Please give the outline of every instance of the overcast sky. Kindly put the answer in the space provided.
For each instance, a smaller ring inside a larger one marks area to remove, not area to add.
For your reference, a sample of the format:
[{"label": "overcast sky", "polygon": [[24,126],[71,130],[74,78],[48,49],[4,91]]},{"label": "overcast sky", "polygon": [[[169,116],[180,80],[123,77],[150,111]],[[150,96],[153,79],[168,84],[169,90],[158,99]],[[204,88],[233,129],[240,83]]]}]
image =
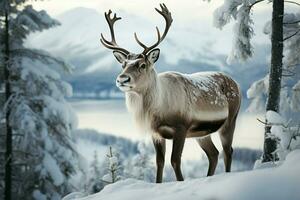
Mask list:
[{"label": "overcast sky", "polygon": [[[207,44],[214,43],[214,49],[220,53],[227,54],[230,52],[232,37],[232,25],[226,26],[222,31],[213,27],[213,18],[212,16],[215,9],[222,4],[222,0],[212,0],[209,4],[207,1],[199,0],[164,0],[163,2],[167,5],[172,14],[174,21],[172,28],[178,37],[182,37],[186,38],[186,43],[192,43],[195,38],[191,38],[193,35],[180,34],[176,33],[176,30],[189,30],[200,37]],[[56,16],[68,10],[78,7],[84,7],[96,9],[98,12],[102,13],[110,9],[116,12],[121,11],[128,13],[132,13],[138,16],[149,19],[155,23],[162,22],[161,16],[154,11],[154,8],[158,6],[161,1],[155,0],[149,0],[145,1],[139,0],[62,0],[46,0],[44,1],[39,1],[33,2],[35,8],[40,9],[45,9],[51,16]],[[263,3],[257,6],[254,13],[255,29],[257,29],[257,33],[255,36],[254,42],[260,43],[267,43],[269,38],[262,33],[262,28],[267,19],[270,15],[270,5]],[[153,37],[155,37],[155,29],[154,28]],[[121,17],[126,18],[126,15]],[[179,40],[183,41],[185,40],[179,39]]]},{"label": "overcast sky", "polygon": [[[40,1],[33,2],[34,6],[38,9],[44,9],[48,11],[48,13],[54,16],[62,13],[73,8],[79,7],[83,7],[92,8],[97,10],[102,13],[110,9],[118,11],[119,10],[123,10],[127,12],[131,12],[145,17],[152,18],[153,16],[153,9],[158,6],[161,2],[165,3],[174,16],[176,16],[176,21],[189,21],[207,20],[211,22],[212,14],[216,8],[222,4],[222,0],[213,0],[209,3],[203,0],[163,0],[165,1],[157,0],[62,0],[46,0]],[[271,5],[267,5],[266,3],[262,3],[256,6],[255,13],[264,13],[268,11]]]},{"label": "overcast sky", "polygon": [[164,2],[169,8],[173,13],[176,13],[181,17],[177,20],[190,20],[197,19],[209,16],[213,12],[216,7],[220,5],[221,1],[212,0],[214,1],[208,3],[202,0],[184,0],[186,1],[178,0],[165,0],[163,1],[153,0],[98,0],[47,0],[41,1],[34,2],[35,7],[39,9],[46,9],[50,14],[55,15],[59,14],[67,10],[77,7],[85,7],[97,9],[98,11],[103,12],[109,9],[120,10],[125,10],[128,12],[134,12],[139,13],[146,16],[151,16],[154,7],[157,7],[159,3]]},{"label": "overcast sky", "polygon": [[[168,37],[174,41],[180,46],[180,50],[193,49],[201,47],[203,50],[205,48],[218,54],[229,54],[232,46],[232,23],[226,26],[221,31],[213,26],[213,13],[216,8],[223,4],[223,0],[211,0],[211,2],[200,0],[163,0],[171,12],[174,20],[172,26],[172,30],[168,33]],[[158,14],[154,11],[154,7],[158,7],[161,0],[104,0],[46,0],[30,2],[37,9],[44,9],[52,16],[57,16],[67,11],[77,7],[83,7],[95,9],[101,14],[111,8],[113,11],[118,13],[123,11],[123,14],[133,14],[154,23],[149,25],[149,29],[143,28],[148,31],[145,34],[150,37],[146,38],[146,43],[155,38],[155,29],[153,24],[158,25],[161,29],[164,23],[164,22]],[[269,38],[262,33],[263,27],[266,22],[271,19],[271,8],[272,4],[263,2],[256,5],[253,10],[253,16],[255,34],[252,41],[254,45],[258,44],[260,45],[269,43]],[[132,38],[132,33],[137,31],[143,40],[143,31],[138,29],[139,25],[133,24],[129,27],[136,27],[136,30],[125,30],[130,32]],[[122,24],[127,23],[126,16],[121,15],[124,20]],[[147,34],[149,30],[153,30],[152,34]],[[117,26],[122,27],[121,23]],[[104,21],[104,16],[102,20]],[[183,56],[178,56],[179,58]]]}]

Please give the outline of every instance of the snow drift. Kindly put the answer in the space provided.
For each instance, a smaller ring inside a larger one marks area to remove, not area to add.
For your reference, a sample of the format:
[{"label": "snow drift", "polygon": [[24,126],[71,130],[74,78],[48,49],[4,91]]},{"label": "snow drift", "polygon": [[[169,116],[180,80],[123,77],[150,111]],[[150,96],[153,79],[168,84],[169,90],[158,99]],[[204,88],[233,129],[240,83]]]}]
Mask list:
[{"label": "snow drift", "polygon": [[281,200],[285,199],[292,200],[298,200],[300,195],[299,184],[300,186],[300,176],[299,172],[300,168],[300,150],[297,150],[290,153],[283,164],[277,167],[271,168],[261,169],[245,172],[216,175],[216,176],[184,181],[185,182],[177,182],[158,184],[150,183],[129,179],[115,183],[106,187],[100,192],[90,196],[78,198],[81,194],[77,193],[66,196],[63,200],[128,200],[137,199],[150,200],[154,199],[159,200],[166,200],[170,199],[175,200],[180,200],[184,199],[193,200],[254,200]]}]

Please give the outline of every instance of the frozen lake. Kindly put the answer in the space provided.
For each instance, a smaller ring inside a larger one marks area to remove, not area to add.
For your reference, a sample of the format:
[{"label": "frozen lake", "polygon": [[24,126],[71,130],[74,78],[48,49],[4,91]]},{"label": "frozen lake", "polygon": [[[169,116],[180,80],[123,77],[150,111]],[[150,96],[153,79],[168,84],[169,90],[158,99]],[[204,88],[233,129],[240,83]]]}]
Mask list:
[{"label": "frozen lake", "polygon": [[[79,128],[83,128],[94,129],[100,132],[124,137],[135,141],[140,140],[150,140],[150,137],[138,132],[130,115],[127,111],[124,100],[83,100],[79,101],[74,101],[71,103],[78,116],[79,122]],[[240,114],[235,132],[233,147],[246,147],[256,149],[262,149],[263,140],[264,126],[255,119],[259,118],[263,120],[263,116],[252,115],[248,114]],[[198,158],[203,153],[194,139],[187,139],[183,154],[183,159],[193,159]],[[214,142],[221,153],[220,142],[216,132],[213,136]],[[169,140],[167,147],[167,156],[170,157],[170,149],[171,143]]]}]

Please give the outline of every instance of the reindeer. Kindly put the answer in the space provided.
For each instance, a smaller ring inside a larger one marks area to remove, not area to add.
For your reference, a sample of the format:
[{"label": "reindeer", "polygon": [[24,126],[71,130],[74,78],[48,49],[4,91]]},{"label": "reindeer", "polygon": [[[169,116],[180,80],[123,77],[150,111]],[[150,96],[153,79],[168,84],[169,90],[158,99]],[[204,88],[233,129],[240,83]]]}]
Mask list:
[{"label": "reindeer", "polygon": [[218,130],[224,153],[225,172],[230,172],[232,159],[232,143],[236,120],[239,110],[241,102],[241,93],[238,84],[229,77],[219,72],[200,72],[192,74],[184,74],[177,72],[171,72],[157,73],[153,64],[159,59],[160,50],[156,47],[164,40],[173,21],[171,14],[168,9],[164,4],[160,4],[161,10],[154,8],[158,13],[164,17],[166,23],[164,31],[162,35],[156,26],[157,38],[156,43],[151,46],[147,46],[139,40],[135,32],[134,35],[136,42],[144,49],[142,53],[138,54],[134,54],[119,46],[116,41],[113,27],[115,22],[121,19],[115,15],[111,17],[112,11],[105,13],[105,17],[110,29],[111,41],[107,41],[101,33],[101,43],[107,48],[113,50],[113,54],[119,63],[121,63],[123,70],[116,80],[116,84],[119,89],[125,93],[127,109],[133,114],[137,124],[146,131],[151,133],[156,153],[156,161],[157,169],[156,182],[161,184],[165,159],[165,139],[173,139],[171,162],[178,182],[184,180],[181,170],[181,156],[186,138],[195,138],[208,157],[209,165],[207,176],[213,175],[218,161],[218,156],[219,152],[213,143],[210,135]]}]

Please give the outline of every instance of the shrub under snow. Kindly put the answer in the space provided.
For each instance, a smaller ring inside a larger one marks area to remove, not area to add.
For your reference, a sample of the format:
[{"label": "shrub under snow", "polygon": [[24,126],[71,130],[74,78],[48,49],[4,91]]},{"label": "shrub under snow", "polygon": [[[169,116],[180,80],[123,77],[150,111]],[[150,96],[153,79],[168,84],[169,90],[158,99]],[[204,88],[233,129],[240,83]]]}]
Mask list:
[{"label": "shrub under snow", "polygon": [[273,111],[267,111],[266,115],[266,119],[267,123],[271,126],[271,133],[270,137],[275,137],[279,139],[278,146],[276,152],[279,156],[280,160],[284,160],[287,154],[292,151],[300,148],[300,124],[293,126],[286,122],[286,120],[282,118],[279,114]]}]

